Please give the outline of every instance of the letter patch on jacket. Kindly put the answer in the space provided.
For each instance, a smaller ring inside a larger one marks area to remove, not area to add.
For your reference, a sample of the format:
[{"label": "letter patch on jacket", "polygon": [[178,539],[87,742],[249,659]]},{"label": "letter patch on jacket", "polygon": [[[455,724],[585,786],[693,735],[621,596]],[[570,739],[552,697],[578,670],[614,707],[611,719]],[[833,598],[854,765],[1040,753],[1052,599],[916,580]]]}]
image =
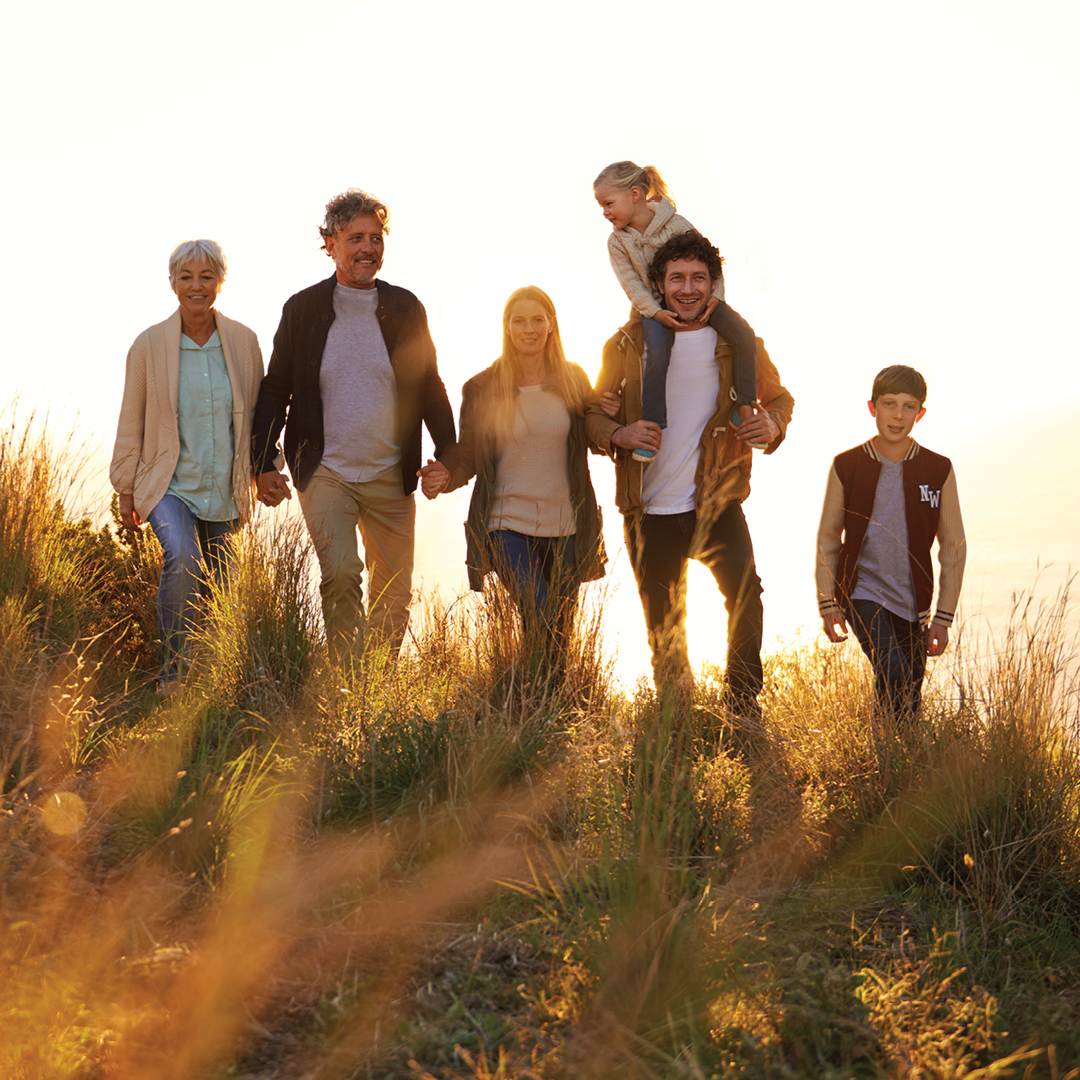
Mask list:
[{"label": "letter patch on jacket", "polygon": [[935,509],[939,506],[941,494],[941,489],[931,491],[928,484],[919,484],[920,498],[920,502],[924,503],[929,502],[932,508]]}]

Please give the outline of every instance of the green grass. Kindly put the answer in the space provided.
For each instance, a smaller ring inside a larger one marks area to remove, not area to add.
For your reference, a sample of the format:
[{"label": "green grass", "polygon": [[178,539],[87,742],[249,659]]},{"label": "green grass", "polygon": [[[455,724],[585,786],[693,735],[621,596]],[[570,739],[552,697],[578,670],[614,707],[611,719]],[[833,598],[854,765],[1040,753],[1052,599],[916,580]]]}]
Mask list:
[{"label": "green grass", "polygon": [[550,678],[541,643],[523,642],[506,596],[420,602],[401,658],[376,653],[345,673],[328,667],[305,533],[288,523],[258,524],[238,537],[231,583],[208,598],[194,645],[192,676],[180,696],[154,698],[153,592],[161,554],[150,534],[137,547],[69,512],[72,472],[38,427],[9,422],[0,432],[0,1076],[93,1079],[493,1077],[1072,1077],[1080,1075],[1080,766],[1075,643],[1064,638],[1070,598],[1022,602],[992,648],[961,643],[937,668],[922,722],[906,733],[871,723],[869,672],[855,649],[808,646],[768,657],[761,725],[732,722],[723,706],[722,672],[702,670],[692,701],[617,689],[603,645],[603,593],[594,593],[562,681]]}]

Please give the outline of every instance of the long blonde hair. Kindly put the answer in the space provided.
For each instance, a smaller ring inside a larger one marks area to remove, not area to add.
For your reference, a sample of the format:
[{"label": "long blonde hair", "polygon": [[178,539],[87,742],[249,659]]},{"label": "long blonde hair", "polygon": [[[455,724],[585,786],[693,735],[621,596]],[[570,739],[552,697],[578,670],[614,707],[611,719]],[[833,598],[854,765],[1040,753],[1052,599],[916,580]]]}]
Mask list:
[{"label": "long blonde hair", "polygon": [[588,402],[588,390],[565,357],[554,304],[546,292],[535,286],[525,286],[514,291],[505,303],[503,314],[502,352],[495,363],[493,397],[494,420],[500,435],[506,436],[511,429],[513,416],[517,408],[519,371],[514,349],[510,337],[510,322],[514,306],[520,301],[535,301],[541,305],[551,324],[544,355],[547,380],[562,399],[571,415],[583,415]]},{"label": "long blonde hair", "polygon": [[601,187],[611,186],[628,190],[634,187],[640,188],[644,193],[646,201],[653,201],[662,197],[668,200],[674,209],[675,201],[658,169],[652,165],[640,167],[631,161],[626,160],[612,163],[603,169],[593,182],[594,193]]}]

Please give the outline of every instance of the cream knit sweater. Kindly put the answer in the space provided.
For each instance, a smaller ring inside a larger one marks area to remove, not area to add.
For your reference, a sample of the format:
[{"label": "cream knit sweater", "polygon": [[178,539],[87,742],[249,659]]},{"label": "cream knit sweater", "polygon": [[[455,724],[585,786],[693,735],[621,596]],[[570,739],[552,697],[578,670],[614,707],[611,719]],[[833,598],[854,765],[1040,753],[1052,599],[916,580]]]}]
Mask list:
[{"label": "cream knit sweater", "polygon": [[551,537],[571,535],[576,531],[576,514],[571,498],[567,445],[571,422],[566,404],[554,390],[538,385],[518,388],[512,429],[507,439],[498,439],[494,491],[488,522],[488,529],[509,529],[528,536]]},{"label": "cream knit sweater", "polygon": [[[661,308],[660,295],[648,274],[649,265],[657,250],[671,237],[695,230],[694,226],[685,218],[678,214],[667,199],[662,198],[658,203],[651,204],[655,209],[654,218],[643,233],[628,227],[611,233],[608,240],[609,257],[615,274],[635,309],[644,317],[653,317]],[[719,300],[724,301],[724,284],[722,276],[714,286],[713,293]]]}]

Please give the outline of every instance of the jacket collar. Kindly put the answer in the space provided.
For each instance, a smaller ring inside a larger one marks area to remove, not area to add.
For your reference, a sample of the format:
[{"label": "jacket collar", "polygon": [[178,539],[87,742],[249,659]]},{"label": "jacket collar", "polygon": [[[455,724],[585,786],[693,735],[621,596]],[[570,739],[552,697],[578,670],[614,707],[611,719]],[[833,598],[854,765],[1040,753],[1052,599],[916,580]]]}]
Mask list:
[{"label": "jacket collar", "polygon": [[[331,298],[338,282],[335,271],[331,276],[320,283],[321,290]],[[379,298],[378,306],[381,310],[386,299],[388,287],[381,277],[376,279],[375,283]]]},{"label": "jacket collar", "polygon": [[[867,455],[876,461],[881,462],[886,460],[875,448],[873,437],[861,445]],[[918,443],[912,438],[912,443],[907,452],[901,460],[905,461],[913,459],[918,453],[920,448]]]}]

